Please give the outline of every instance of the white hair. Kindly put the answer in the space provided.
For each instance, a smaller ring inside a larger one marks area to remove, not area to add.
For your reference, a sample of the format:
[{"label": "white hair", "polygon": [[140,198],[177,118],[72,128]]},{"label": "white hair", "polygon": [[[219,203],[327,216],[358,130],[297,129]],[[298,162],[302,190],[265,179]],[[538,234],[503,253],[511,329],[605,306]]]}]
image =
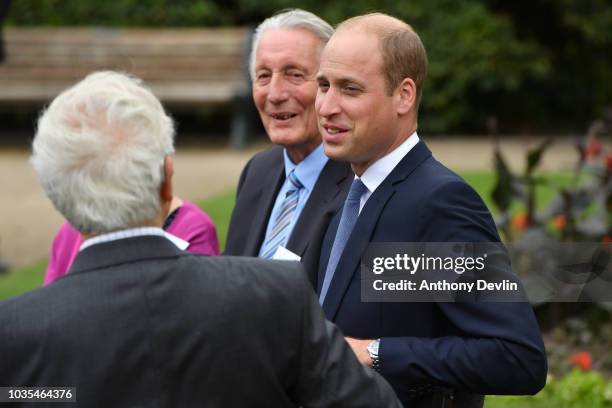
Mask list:
[{"label": "white hair", "polygon": [[104,71],[92,73],[77,84],[61,93],[40,116],[33,144],[33,152],[30,160],[45,192],[56,208],[80,232],[88,234],[99,234],[121,229],[140,226],[156,217],[160,212],[160,187],[164,177],[164,161],[166,156],[174,153],[174,124],[152,92],[141,84],[141,80],[122,73]]},{"label": "white hair", "polygon": [[304,29],[309,31],[316,35],[321,41],[321,50],[334,33],[334,29],[325,21],[311,12],[299,9],[288,9],[282,11],[263,21],[255,30],[252,41],[249,62],[249,71],[252,81],[255,77],[255,66],[256,52],[260,38],[266,32],[279,29]]}]

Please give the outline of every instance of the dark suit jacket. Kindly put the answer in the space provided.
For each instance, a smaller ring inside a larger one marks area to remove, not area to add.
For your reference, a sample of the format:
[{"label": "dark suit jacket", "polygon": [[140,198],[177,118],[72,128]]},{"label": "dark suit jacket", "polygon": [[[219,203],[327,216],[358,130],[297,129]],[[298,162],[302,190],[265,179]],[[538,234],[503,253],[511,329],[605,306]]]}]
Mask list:
[{"label": "dark suit jacket", "polygon": [[204,257],[180,251],[164,238],[148,236],[128,239],[91,246],[78,255],[69,274],[51,285],[0,303],[0,324],[1,386],[75,386],[78,405],[69,404],[65,406],[104,407],[285,407],[294,406],[359,407],[400,406],[388,384],[371,370],[363,369],[337,329],[325,320],[316,298],[298,263],[227,257]]},{"label": "dark suit jacket", "polygon": [[[475,191],[464,181],[433,158],[425,144],[421,140],[402,160],[370,197],[361,212],[339,262],[323,306],[327,318],[336,323],[346,336],[361,338],[382,338],[379,352],[381,373],[392,385],[402,400],[407,401],[423,393],[428,394],[431,387],[441,386],[456,390],[455,406],[483,404],[481,394],[504,394],[535,393],[544,385],[546,373],[546,356],[536,320],[529,303],[361,303],[359,264],[362,252],[368,242],[499,242],[499,237],[489,211]],[[339,213],[332,222],[323,244],[319,275],[323,274],[339,221]]]},{"label": "dark suit jacket", "polygon": [[[239,180],[235,207],[232,214],[224,253],[228,255],[257,256],[264,239],[268,221],[278,193],[285,179],[283,147],[275,146],[270,149],[255,155],[244,168]],[[349,164],[336,162],[329,160],[323,169],[297,221],[287,244],[287,249],[300,256],[313,286],[315,288],[322,239],[335,212],[342,206],[354,177]]]}]

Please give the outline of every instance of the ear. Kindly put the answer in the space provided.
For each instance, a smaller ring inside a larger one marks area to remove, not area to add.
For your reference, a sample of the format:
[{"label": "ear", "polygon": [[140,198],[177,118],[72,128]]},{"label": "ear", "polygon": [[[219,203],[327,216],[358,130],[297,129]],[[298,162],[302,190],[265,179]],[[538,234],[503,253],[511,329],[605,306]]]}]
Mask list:
[{"label": "ear", "polygon": [[164,180],[160,187],[160,204],[164,210],[169,210],[173,197],[172,179],[173,175],[173,161],[171,156],[166,156],[164,160]]},{"label": "ear", "polygon": [[398,103],[397,108],[397,113],[400,115],[404,115],[415,109],[414,108],[416,103],[417,94],[416,85],[411,78],[404,78],[396,90]]}]

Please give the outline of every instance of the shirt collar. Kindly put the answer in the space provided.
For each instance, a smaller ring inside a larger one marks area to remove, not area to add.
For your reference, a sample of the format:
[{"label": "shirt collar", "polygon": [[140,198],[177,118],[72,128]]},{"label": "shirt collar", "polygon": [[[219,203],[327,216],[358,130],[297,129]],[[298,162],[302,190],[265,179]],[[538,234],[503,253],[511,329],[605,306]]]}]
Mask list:
[{"label": "shirt collar", "polygon": [[292,162],[287,153],[286,149],[284,149],[284,154],[285,176],[287,176],[292,170],[294,173],[307,191],[312,191],[317,180],[323,168],[329,159],[327,157],[324,152],[323,144],[320,144],[317,148],[310,153],[306,158],[296,165]]},{"label": "shirt collar", "polygon": [[373,193],[378,187],[413,147],[419,142],[419,138],[416,132],[413,132],[402,144],[392,151],[375,162],[369,167],[365,171],[360,178],[368,189],[370,193]]},{"label": "shirt collar", "polygon": [[79,251],[81,251],[89,247],[97,244],[109,242],[127,238],[146,236],[161,236],[166,238],[172,242],[178,249],[185,250],[189,245],[190,243],[169,233],[158,227],[140,227],[138,228],[133,228],[121,230],[95,236],[84,241],[81,245]]}]

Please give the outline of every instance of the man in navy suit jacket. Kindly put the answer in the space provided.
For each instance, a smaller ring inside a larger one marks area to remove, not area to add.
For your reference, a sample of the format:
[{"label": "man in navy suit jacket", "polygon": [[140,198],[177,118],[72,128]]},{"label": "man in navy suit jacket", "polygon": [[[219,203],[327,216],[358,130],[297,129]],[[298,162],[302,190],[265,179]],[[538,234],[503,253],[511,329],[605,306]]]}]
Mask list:
[{"label": "man in navy suit jacket", "polygon": [[[427,64],[426,52],[418,36],[408,24],[387,15],[377,13],[350,19],[341,24],[326,46],[317,78],[319,87],[316,106],[326,154],[333,160],[349,161],[356,176],[354,183],[366,186],[358,193],[359,211],[355,222],[347,228],[343,212],[347,212],[349,199],[331,223],[323,243],[317,290],[326,316],[340,327],[362,364],[375,368],[389,381],[405,404],[423,406],[442,405],[447,397],[452,398],[454,406],[483,406],[484,394],[534,394],[544,386],[547,369],[545,350],[532,309],[528,303],[475,302],[469,303],[363,302],[361,298],[360,260],[369,242],[499,242],[499,237],[489,211],[474,190],[458,176],[437,161],[416,133],[418,110]],[[512,274],[509,268],[505,272],[510,279]]]}]

